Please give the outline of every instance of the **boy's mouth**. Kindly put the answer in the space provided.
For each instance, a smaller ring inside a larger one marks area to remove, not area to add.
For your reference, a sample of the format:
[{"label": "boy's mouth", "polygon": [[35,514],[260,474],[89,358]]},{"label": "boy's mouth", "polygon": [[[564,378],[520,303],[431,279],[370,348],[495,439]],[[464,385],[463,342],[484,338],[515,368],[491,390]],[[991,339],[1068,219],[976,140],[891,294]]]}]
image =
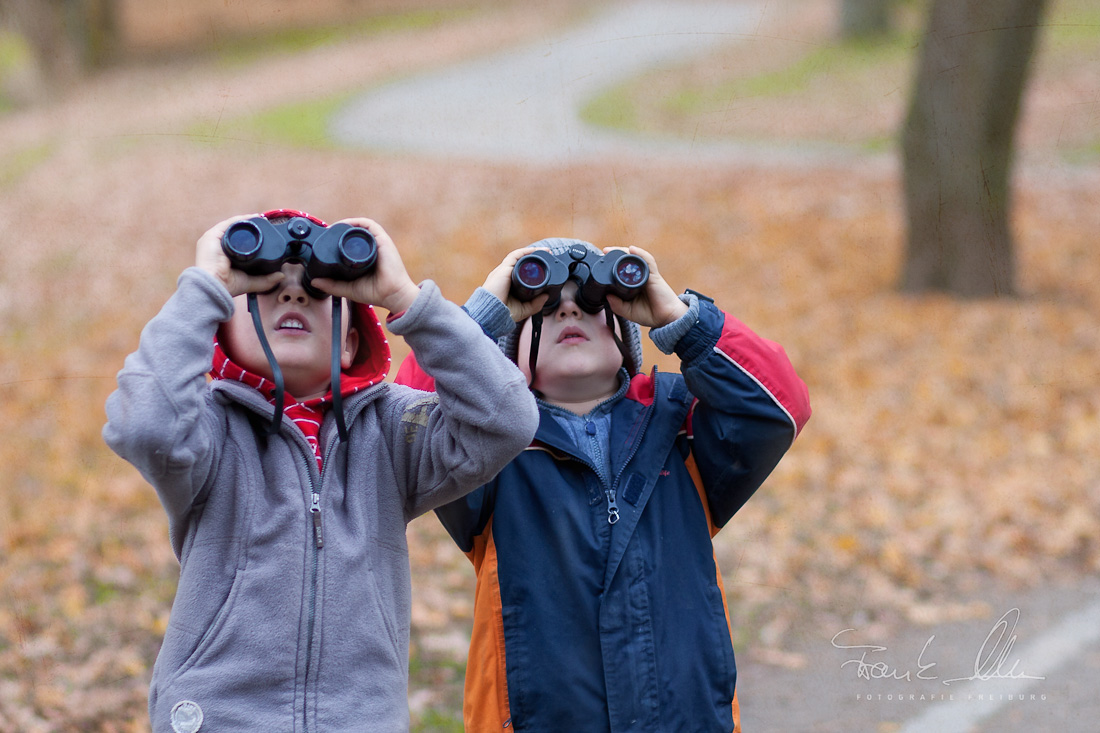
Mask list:
[{"label": "boy's mouth", "polygon": [[589,340],[583,330],[577,327],[566,327],[561,332],[557,340],[558,343],[576,343]]},{"label": "boy's mouth", "polygon": [[280,318],[276,326],[276,330],[282,332],[294,332],[307,333],[310,331],[307,321],[301,316],[297,314],[286,314]]}]

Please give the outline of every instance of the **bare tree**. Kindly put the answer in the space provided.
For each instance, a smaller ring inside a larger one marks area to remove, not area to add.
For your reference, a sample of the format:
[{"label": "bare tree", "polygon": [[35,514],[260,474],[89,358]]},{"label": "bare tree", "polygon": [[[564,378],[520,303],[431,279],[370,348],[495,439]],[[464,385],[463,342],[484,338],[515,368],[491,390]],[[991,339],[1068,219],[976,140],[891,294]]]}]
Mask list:
[{"label": "bare tree", "polygon": [[1014,136],[1022,95],[1046,0],[933,0],[903,135],[904,183],[908,225],[907,251],[901,288],[910,292],[939,290],[966,297],[1012,296],[1016,291],[1014,243],[1009,222]]},{"label": "bare tree", "polygon": [[25,38],[33,53],[37,81],[36,85],[38,96],[46,96],[53,91],[70,85],[87,70],[101,66],[112,58],[119,42],[118,0],[0,0],[0,20]]}]

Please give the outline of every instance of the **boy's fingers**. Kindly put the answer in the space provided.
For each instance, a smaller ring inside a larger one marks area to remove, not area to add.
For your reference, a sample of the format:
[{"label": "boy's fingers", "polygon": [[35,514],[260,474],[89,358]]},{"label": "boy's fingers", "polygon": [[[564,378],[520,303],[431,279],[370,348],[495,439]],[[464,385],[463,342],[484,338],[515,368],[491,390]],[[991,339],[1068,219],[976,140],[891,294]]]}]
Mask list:
[{"label": "boy's fingers", "polygon": [[358,226],[369,229],[382,229],[375,220],[365,217],[349,217],[334,223],[344,223],[354,226]]},{"label": "boy's fingers", "polygon": [[370,275],[366,275],[355,280],[346,281],[327,278],[318,278],[311,280],[311,286],[330,296],[346,298],[352,301],[376,305],[370,298],[366,291],[361,290],[357,283]]},{"label": "boy's fingers", "polygon": [[256,283],[260,289],[265,290],[269,289],[277,285],[287,277],[283,271],[277,271],[264,276],[260,277]]},{"label": "boy's fingers", "polygon": [[350,282],[338,281],[328,278],[315,278],[310,281],[311,286],[330,295],[338,297],[347,297],[347,293],[341,291],[350,290]]},{"label": "boy's fingers", "polygon": [[542,310],[549,298],[549,294],[545,293],[529,301],[518,301],[512,298],[510,302],[515,303],[514,308],[510,308],[513,314],[513,319],[518,323],[532,316]]},{"label": "boy's fingers", "polygon": [[219,242],[227,230],[235,223],[253,218],[261,217],[261,214],[250,214],[248,215],[239,215],[231,217],[220,222],[208,230],[206,234],[217,238]]},{"label": "boy's fingers", "polygon": [[629,303],[611,293],[607,293],[605,297],[611,310],[614,314],[628,319],[637,321],[637,315],[634,313],[635,309],[633,302]]},{"label": "boy's fingers", "polygon": [[531,247],[525,247],[513,251],[508,254],[501,264],[509,268],[513,268],[520,258],[537,250],[537,248]]},{"label": "boy's fingers", "polygon": [[240,294],[256,292],[261,293],[272,289],[285,279],[285,273],[279,271],[262,276],[250,276],[237,270],[231,270],[230,277],[236,278],[236,282],[229,285],[231,293]]}]

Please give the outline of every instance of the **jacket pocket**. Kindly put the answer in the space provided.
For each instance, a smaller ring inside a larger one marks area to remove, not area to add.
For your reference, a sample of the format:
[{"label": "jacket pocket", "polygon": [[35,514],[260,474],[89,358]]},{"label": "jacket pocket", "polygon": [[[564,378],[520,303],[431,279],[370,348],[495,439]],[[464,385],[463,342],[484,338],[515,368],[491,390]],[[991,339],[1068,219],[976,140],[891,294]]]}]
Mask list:
[{"label": "jacket pocket", "polygon": [[736,675],[736,666],[729,622],[726,615],[721,593],[716,586],[708,591],[711,619],[709,625],[713,639],[713,649],[716,656],[715,663],[719,666],[714,671],[713,680],[717,690],[732,704],[735,689]]},{"label": "jacket pocket", "polygon": [[[226,626],[231,615],[242,584],[242,570],[237,570],[225,600],[207,628],[198,638],[196,646],[175,671],[168,669],[164,670],[166,677],[161,689],[169,687],[181,676],[189,670],[199,665],[205,656]],[[180,634],[182,630],[170,628],[169,633]]]}]

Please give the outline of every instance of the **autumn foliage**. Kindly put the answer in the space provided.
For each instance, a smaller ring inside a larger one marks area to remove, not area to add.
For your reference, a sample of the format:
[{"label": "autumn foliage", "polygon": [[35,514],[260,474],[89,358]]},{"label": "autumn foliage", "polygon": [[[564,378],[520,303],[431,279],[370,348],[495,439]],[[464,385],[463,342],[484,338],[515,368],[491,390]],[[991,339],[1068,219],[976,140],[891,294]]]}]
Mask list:
[{"label": "autumn foliage", "polygon": [[[179,573],[154,491],[102,444],[103,404],[123,359],[193,257],[193,242],[209,225],[231,214],[292,205],[331,221],[353,213],[373,216],[391,232],[414,279],[433,278],[460,303],[508,250],[547,235],[575,236],[602,245],[638,244],[651,250],[672,286],[700,290],[765,336],[782,343],[808,385],[815,415],[777,471],[716,540],[740,646],[782,649],[789,629],[862,615],[877,624],[927,623],[974,614],[973,589],[991,582],[1016,589],[1100,571],[1100,477],[1095,462],[1100,423],[1100,251],[1096,169],[1025,169],[1018,182],[1019,299],[964,302],[896,293],[903,234],[896,170],[856,159],[827,167],[659,165],[614,161],[561,168],[529,168],[395,158],[358,152],[291,149],[252,141],[208,142],[177,134],[183,119],[117,131],[118,109],[87,96],[48,115],[78,113],[33,166],[0,180],[0,220],[5,221],[0,258],[0,615],[0,731],[145,731],[145,694]],[[415,580],[413,711],[457,711],[473,581],[465,560],[430,516],[415,521],[409,531]],[[647,344],[647,357],[665,370],[677,367]],[[19,116],[0,120],[0,134],[27,123]],[[394,363],[406,352],[397,338]]]}]

